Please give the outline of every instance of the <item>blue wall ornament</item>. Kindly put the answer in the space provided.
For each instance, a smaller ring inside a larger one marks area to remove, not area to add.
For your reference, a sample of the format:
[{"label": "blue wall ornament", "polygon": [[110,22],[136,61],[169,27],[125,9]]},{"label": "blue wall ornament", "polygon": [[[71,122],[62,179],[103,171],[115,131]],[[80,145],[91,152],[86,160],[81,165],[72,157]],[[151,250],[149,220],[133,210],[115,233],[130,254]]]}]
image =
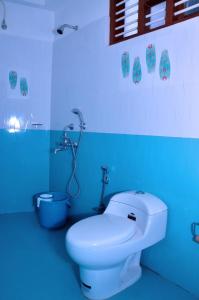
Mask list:
[{"label": "blue wall ornament", "polygon": [[132,73],[133,81],[136,85],[137,84],[142,80],[142,70],[141,66],[140,59],[141,58],[137,57],[134,59],[133,70],[133,75]]},{"label": "blue wall ornament", "polygon": [[124,52],[122,55],[121,62],[122,68],[122,72],[123,78],[127,78],[129,76],[130,70],[130,59],[129,52]]},{"label": "blue wall ornament", "polygon": [[161,55],[159,71],[160,75],[160,77],[162,80],[166,80],[170,78],[171,69],[170,60],[168,52],[168,50],[164,50]]},{"label": "blue wall ornament", "polygon": [[15,89],[17,85],[18,76],[16,71],[12,70],[9,72],[9,79],[10,87],[11,89]]},{"label": "blue wall ornament", "polygon": [[156,53],[155,46],[153,44],[149,44],[147,48],[146,49],[146,61],[148,73],[151,73],[155,71],[156,63]]},{"label": "blue wall ornament", "polygon": [[21,78],[20,81],[20,91],[22,96],[27,96],[28,94],[28,83],[26,78]]}]

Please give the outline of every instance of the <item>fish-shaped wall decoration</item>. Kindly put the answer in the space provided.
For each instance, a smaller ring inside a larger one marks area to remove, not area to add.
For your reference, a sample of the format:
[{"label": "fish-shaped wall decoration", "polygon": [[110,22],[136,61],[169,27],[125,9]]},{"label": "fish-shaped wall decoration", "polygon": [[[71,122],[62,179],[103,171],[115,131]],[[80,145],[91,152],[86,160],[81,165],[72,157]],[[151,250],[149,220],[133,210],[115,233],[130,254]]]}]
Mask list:
[{"label": "fish-shaped wall decoration", "polygon": [[130,70],[130,59],[129,52],[124,52],[122,55],[121,61],[122,71],[123,78],[127,78],[129,76]]},{"label": "fish-shaped wall decoration", "polygon": [[12,69],[9,73],[9,81],[10,87],[11,89],[15,89],[17,85],[18,77],[17,72],[13,70]]},{"label": "fish-shaped wall decoration", "polygon": [[149,44],[147,48],[146,49],[146,61],[148,73],[151,73],[155,71],[156,63],[156,50],[154,45],[153,44]]},{"label": "fish-shaped wall decoration", "polygon": [[166,80],[170,78],[171,68],[170,60],[168,50],[164,50],[161,55],[160,64],[159,69],[160,77],[162,80]]},{"label": "fish-shaped wall decoration", "polygon": [[21,78],[20,81],[20,91],[22,96],[27,96],[28,94],[28,83],[26,78]]},{"label": "fish-shaped wall decoration", "polygon": [[134,59],[133,70],[133,75],[132,73],[133,81],[136,85],[137,84],[142,80],[142,71],[140,59],[141,58],[137,57]]}]

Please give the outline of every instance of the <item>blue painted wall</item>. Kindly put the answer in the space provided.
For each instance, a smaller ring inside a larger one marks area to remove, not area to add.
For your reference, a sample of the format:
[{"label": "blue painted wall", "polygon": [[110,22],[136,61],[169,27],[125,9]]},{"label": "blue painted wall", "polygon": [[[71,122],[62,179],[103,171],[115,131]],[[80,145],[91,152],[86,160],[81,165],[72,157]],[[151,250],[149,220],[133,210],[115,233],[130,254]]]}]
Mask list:
[{"label": "blue painted wall", "polygon": [[[173,138],[161,137],[90,133],[84,133],[79,155],[78,170],[78,176],[80,180],[81,188],[81,194],[79,198],[74,201],[71,213],[76,214],[92,212],[92,208],[98,205],[100,196],[101,186],[101,175],[100,166],[106,163],[110,168],[110,183],[107,189],[107,194],[115,193],[124,190],[134,189],[143,190],[154,194],[161,198],[168,205],[169,213],[167,235],[166,239],[158,244],[144,251],[143,258],[143,263],[167,278],[182,286],[199,297],[199,288],[198,284],[199,272],[198,266],[199,256],[198,245],[192,242],[190,227],[191,223],[198,220],[199,208],[199,139]],[[71,162],[69,152],[55,154],[51,153],[51,159],[50,182],[51,189],[64,191],[70,170],[70,164]],[[60,137],[62,131],[51,131],[51,147],[53,148]]]},{"label": "blue painted wall", "polygon": [[30,211],[33,209],[32,204],[32,194],[49,189],[49,140],[50,135],[49,131],[37,131],[29,130],[25,132],[16,133],[12,134],[5,130],[0,130],[0,179],[0,213],[10,213],[15,212]]}]

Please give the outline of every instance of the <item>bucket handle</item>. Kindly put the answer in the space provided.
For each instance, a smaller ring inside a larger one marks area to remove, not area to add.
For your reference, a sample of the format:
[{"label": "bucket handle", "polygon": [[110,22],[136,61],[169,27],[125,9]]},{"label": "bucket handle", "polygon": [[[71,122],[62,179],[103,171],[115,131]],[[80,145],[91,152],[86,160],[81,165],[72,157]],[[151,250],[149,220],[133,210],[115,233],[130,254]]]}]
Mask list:
[{"label": "bucket handle", "polygon": [[69,200],[65,199],[67,200],[63,200],[64,204],[65,202],[69,208],[71,208],[71,204]]}]

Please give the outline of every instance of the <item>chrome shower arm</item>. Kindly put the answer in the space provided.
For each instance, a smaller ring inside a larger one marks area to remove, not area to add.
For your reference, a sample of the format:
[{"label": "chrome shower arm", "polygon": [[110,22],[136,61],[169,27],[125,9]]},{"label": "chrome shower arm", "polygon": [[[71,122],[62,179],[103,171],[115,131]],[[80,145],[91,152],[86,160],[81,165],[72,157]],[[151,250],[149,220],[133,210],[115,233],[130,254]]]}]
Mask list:
[{"label": "chrome shower arm", "polygon": [[63,24],[61,27],[63,28],[61,29],[67,28],[72,29],[76,31],[78,30],[78,26],[76,25]]},{"label": "chrome shower arm", "polygon": [[3,18],[1,23],[1,27],[4,31],[5,30],[7,29],[6,18],[6,9],[5,2],[2,0],[0,0],[1,6],[2,4],[3,12]]},{"label": "chrome shower arm", "polygon": [[0,0],[1,6],[2,4],[3,12],[3,20],[5,20],[6,16],[6,8],[5,4],[3,0]]},{"label": "chrome shower arm", "polygon": [[76,25],[65,24],[61,25],[61,26],[57,28],[57,33],[62,35],[64,33],[64,29],[67,28],[77,31],[78,30],[78,26]]}]

